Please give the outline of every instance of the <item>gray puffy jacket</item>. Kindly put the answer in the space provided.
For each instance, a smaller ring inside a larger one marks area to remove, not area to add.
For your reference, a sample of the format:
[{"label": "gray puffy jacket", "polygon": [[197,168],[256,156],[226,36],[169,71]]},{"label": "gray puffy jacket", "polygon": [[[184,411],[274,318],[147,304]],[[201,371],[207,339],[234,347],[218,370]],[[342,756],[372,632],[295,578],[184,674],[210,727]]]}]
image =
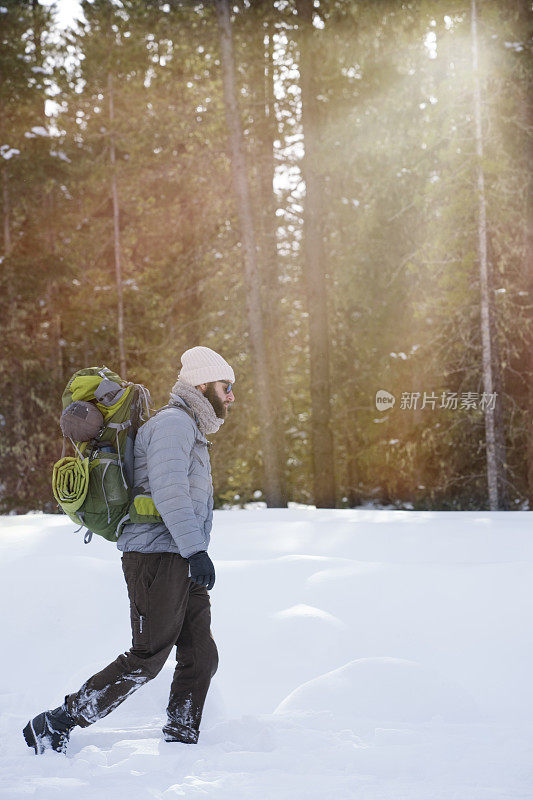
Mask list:
[{"label": "gray puffy jacket", "polygon": [[207,439],[199,430],[195,421],[184,408],[187,404],[173,401],[172,406],[161,411],[143,425],[137,434],[134,455],[134,493],[151,495],[162,518],[162,523],[130,523],[125,525],[117,543],[118,550],[149,553],[160,552],[178,553],[185,558],[197,552],[207,550],[212,523],[213,501],[213,492]]}]

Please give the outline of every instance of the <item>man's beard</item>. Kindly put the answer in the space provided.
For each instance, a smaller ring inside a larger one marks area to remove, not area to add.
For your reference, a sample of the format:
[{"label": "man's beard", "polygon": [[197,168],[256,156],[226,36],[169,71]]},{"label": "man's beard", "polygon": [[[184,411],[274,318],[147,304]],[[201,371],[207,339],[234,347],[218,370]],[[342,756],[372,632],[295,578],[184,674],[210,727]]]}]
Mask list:
[{"label": "man's beard", "polygon": [[205,397],[209,400],[215,412],[216,417],[220,419],[225,419],[227,412],[227,407],[224,402],[215,392],[215,385],[212,383],[208,383],[205,393]]}]

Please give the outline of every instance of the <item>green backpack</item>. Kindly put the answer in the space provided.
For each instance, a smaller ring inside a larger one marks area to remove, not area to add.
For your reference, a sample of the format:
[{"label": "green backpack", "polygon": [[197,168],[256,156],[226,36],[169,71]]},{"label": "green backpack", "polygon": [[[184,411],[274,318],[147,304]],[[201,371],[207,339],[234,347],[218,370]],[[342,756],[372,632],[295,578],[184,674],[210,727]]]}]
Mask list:
[{"label": "green backpack", "polygon": [[[161,518],[151,498],[143,496],[133,497],[133,449],[137,430],[150,416],[150,394],[144,386],[123,381],[116,373],[104,366],[79,370],[71,377],[62,395],[63,414],[60,422],[64,437],[62,457],[53,467],[52,486],[54,495],[60,507],[75,523],[87,529],[84,540],[87,544],[95,533],[110,541],[117,541],[124,522],[159,522]],[[65,456],[69,440],[76,455]]]}]

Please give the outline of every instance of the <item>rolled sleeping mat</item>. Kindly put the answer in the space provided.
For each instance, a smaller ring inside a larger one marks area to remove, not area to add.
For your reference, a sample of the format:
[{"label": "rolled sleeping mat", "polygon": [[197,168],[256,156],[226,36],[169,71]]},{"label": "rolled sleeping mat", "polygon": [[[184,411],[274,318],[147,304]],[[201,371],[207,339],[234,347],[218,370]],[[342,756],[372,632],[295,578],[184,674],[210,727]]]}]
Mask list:
[{"label": "rolled sleeping mat", "polygon": [[87,495],[89,483],[89,458],[82,459],[68,456],[63,458],[53,466],[52,486],[54,497],[67,514],[75,513],[83,504]]}]

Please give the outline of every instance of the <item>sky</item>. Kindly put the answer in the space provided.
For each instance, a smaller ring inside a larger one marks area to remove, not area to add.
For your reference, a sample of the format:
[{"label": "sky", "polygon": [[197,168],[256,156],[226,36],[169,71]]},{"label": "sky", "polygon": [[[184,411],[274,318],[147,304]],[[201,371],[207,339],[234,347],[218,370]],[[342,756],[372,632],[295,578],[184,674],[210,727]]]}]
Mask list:
[{"label": "sky", "polygon": [[[81,6],[79,0],[55,0],[56,10],[56,19],[59,27],[64,28],[70,26],[75,19],[81,15]],[[40,0],[40,4],[44,6],[49,6],[54,4],[54,0]]]}]

